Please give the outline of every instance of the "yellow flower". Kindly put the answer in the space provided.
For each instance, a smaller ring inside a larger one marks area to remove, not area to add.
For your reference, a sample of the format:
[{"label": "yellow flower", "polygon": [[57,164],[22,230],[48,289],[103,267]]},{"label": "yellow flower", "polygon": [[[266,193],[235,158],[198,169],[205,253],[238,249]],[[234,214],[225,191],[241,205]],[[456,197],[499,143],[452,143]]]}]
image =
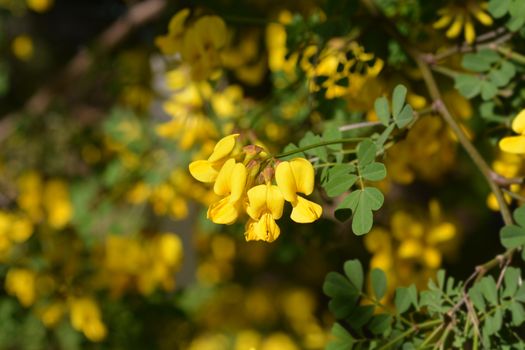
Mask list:
[{"label": "yellow flower", "polygon": [[198,160],[190,163],[189,170],[192,176],[199,181],[204,182],[213,182],[217,178],[220,169],[226,160],[231,154],[235,147],[236,139],[240,134],[233,134],[223,138],[217,142],[212,153],[207,160]]},{"label": "yellow flower", "polygon": [[35,282],[36,276],[34,272],[28,269],[22,268],[11,268],[8,272],[6,277],[5,286],[7,293],[16,296],[21,304],[26,307],[30,306],[34,303],[36,294],[35,286]]},{"label": "yellow flower", "polygon": [[33,57],[34,49],[33,42],[30,36],[24,35],[19,35],[13,40],[11,48],[14,55],[19,59],[23,61],[27,61]]},{"label": "yellow flower", "polygon": [[281,230],[274,220],[281,218],[284,204],[284,198],[277,186],[268,183],[253,187],[247,192],[249,203],[246,210],[251,219],[247,224],[247,229],[245,233],[245,237],[247,241],[254,240],[261,240],[271,242],[278,238]]},{"label": "yellow flower", "polygon": [[44,190],[43,203],[48,215],[48,221],[51,227],[58,229],[63,228],[70,220],[73,213],[73,209],[69,197],[69,190],[67,185],[65,182],[58,180],[51,180],[46,183]]},{"label": "yellow flower", "polygon": [[220,61],[219,50],[225,45],[227,32],[225,23],[220,17],[214,16],[203,16],[196,21],[193,26],[186,31],[183,42],[182,51],[182,56],[183,60],[191,65],[192,75],[195,80],[205,80],[214,70],[219,67]]},{"label": "yellow flower", "polygon": [[296,158],[290,161],[284,161],[278,164],[275,175],[277,184],[285,200],[291,203],[293,207],[291,217],[293,221],[300,223],[309,223],[318,219],[322,213],[322,207],[317,204],[297,195],[298,192],[309,196],[313,191],[314,183],[314,170],[312,164],[307,160],[303,158]]},{"label": "yellow flower", "polygon": [[95,301],[90,298],[85,297],[81,298],[75,298],[70,301],[70,313],[71,323],[74,328],[79,331],[82,331],[87,338],[92,341],[97,342],[102,340],[106,337],[107,331],[106,327],[101,319],[101,313],[99,308]]},{"label": "yellow flower", "polygon": [[36,12],[44,12],[48,10],[53,4],[54,0],[26,0],[27,7],[32,10]]},{"label": "yellow flower", "polygon": [[525,154],[525,108],[518,113],[518,114],[512,123],[512,128],[519,136],[511,136],[503,138],[499,143],[500,149],[506,152],[516,154]]},{"label": "yellow flower", "polygon": [[479,4],[474,0],[470,0],[464,5],[459,5],[453,4],[439,10],[438,13],[441,17],[433,24],[434,28],[439,29],[448,28],[446,34],[447,38],[455,38],[459,36],[462,30],[464,31],[464,36],[467,43],[472,44],[475,40],[476,35],[472,17],[473,15],[483,26],[488,26],[492,25],[493,21],[489,14],[483,10],[488,6],[486,2]]},{"label": "yellow flower", "polygon": [[168,25],[168,33],[163,36],[159,36],[155,39],[155,43],[159,48],[163,54],[167,55],[171,55],[180,52],[182,45],[183,36],[184,30],[184,23],[189,15],[191,11],[188,9],[183,9],[175,14],[170,21]]},{"label": "yellow flower", "polygon": [[247,177],[247,171],[245,166],[241,163],[236,163],[234,159],[230,159],[224,163],[224,164],[217,176],[214,186],[214,192],[220,196],[225,196],[224,198],[210,206],[207,213],[207,217],[217,224],[231,224],[237,219],[242,205],[241,200],[244,193]]}]

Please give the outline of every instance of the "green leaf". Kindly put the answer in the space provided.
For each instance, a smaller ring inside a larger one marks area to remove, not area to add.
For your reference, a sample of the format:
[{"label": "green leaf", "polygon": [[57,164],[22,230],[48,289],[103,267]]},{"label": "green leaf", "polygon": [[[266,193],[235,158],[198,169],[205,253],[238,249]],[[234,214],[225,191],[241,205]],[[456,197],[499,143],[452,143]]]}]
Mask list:
[{"label": "green leaf", "polygon": [[398,116],[402,109],[405,104],[405,100],[407,92],[407,88],[405,86],[401,85],[397,85],[394,89],[393,93],[392,102],[392,114],[394,118],[394,120],[397,120]]},{"label": "green leaf", "polygon": [[373,162],[375,160],[377,149],[376,145],[370,139],[366,139],[358,144],[357,149],[357,158],[360,166],[362,167]]},{"label": "green leaf", "polygon": [[325,350],[347,350],[351,348],[355,341],[352,335],[342,326],[338,323],[334,323],[331,330],[331,334],[335,339],[328,343]]},{"label": "green leaf", "polygon": [[374,316],[373,316],[369,323],[367,327],[372,333],[378,335],[383,333],[389,328],[392,321],[392,316],[388,314],[379,314]]},{"label": "green leaf", "polygon": [[347,278],[341,274],[336,272],[329,272],[326,277],[323,286],[323,293],[332,298],[350,296],[355,293],[352,293],[353,287],[350,283]]},{"label": "green leaf", "polygon": [[481,80],[477,76],[465,74],[458,74],[455,78],[455,88],[465,97],[469,99],[475,97],[480,93],[481,89]]},{"label": "green leaf", "polygon": [[385,143],[390,135],[394,129],[396,125],[397,124],[390,124],[381,134],[375,142],[375,143],[379,149],[383,149]]},{"label": "green leaf", "polygon": [[376,99],[374,105],[375,111],[377,115],[379,120],[383,125],[388,126],[390,119],[390,114],[388,101],[386,97],[382,96],[382,97]]},{"label": "green leaf", "polygon": [[479,283],[480,287],[480,290],[482,294],[488,302],[492,305],[497,305],[498,303],[498,294],[495,279],[491,276],[487,276],[482,279]]},{"label": "green leaf", "polygon": [[505,288],[503,292],[503,297],[508,297],[513,296],[516,292],[518,288],[518,284],[521,276],[521,272],[520,269],[512,267],[508,267],[504,275],[504,282]]},{"label": "green leaf", "polygon": [[378,301],[382,299],[386,292],[387,283],[385,274],[382,270],[378,269],[373,269],[370,276],[371,278],[371,283],[373,291],[375,296]]},{"label": "green leaf", "polygon": [[403,108],[401,112],[399,113],[397,117],[394,117],[397,127],[401,129],[402,128],[406,127],[413,119],[413,110],[411,106],[407,104]]},{"label": "green leaf", "polygon": [[[282,160],[290,160],[297,157],[301,157],[305,158],[307,156],[303,153],[305,152],[297,152],[299,153],[294,153],[284,157],[279,158]],[[283,152],[284,153],[294,151],[296,151],[299,147],[292,143],[291,143],[284,147]]]},{"label": "green leaf", "polygon": [[385,178],[387,173],[384,164],[378,162],[374,162],[366,166],[360,171],[360,175],[365,179],[371,181],[379,181]]},{"label": "green leaf", "polygon": [[[309,130],[300,141],[298,146],[301,148],[306,147],[320,143],[321,143],[322,139],[319,135],[315,135]],[[326,147],[316,147],[305,151],[306,154],[319,157],[321,160],[326,161],[328,156],[327,149]]]},{"label": "green leaf", "polygon": [[523,228],[525,228],[525,205],[524,205],[514,210],[513,215],[513,217],[517,224]]},{"label": "green leaf", "polygon": [[346,276],[347,276],[351,283],[355,288],[357,292],[361,292],[363,285],[364,278],[363,273],[363,269],[361,264],[359,260],[355,259],[353,260],[349,260],[344,263],[344,271]]},{"label": "green leaf", "polygon": [[467,69],[477,72],[484,72],[490,70],[491,66],[499,60],[500,56],[495,52],[491,50],[482,50],[475,53],[469,53],[464,55],[462,61],[462,66]]},{"label": "green leaf", "polygon": [[503,227],[500,231],[500,237],[502,245],[508,249],[515,248],[525,244],[525,229],[521,227],[514,225],[508,225]]},{"label": "green leaf", "polygon": [[525,310],[522,305],[521,303],[514,301],[510,304],[510,308],[512,319],[512,324],[515,326],[520,326],[525,320]]},{"label": "green leaf", "polygon": [[352,225],[352,230],[354,234],[358,235],[362,235],[367,233],[371,230],[373,223],[373,214],[371,209],[360,199],[356,208],[353,212]]},{"label": "green leaf", "polygon": [[417,308],[417,290],[414,284],[409,287],[397,287],[395,294],[395,301],[394,299],[397,314],[402,314],[410,308],[410,304]]},{"label": "green leaf", "polygon": [[342,194],[350,189],[358,179],[358,176],[354,174],[342,174],[334,177],[330,177],[324,187],[328,196],[332,197],[336,197]]},{"label": "green leaf", "polygon": [[366,187],[363,192],[363,199],[368,207],[372,210],[376,210],[380,209],[384,202],[384,195],[377,188],[371,187]]},{"label": "green leaf", "polygon": [[360,295],[354,294],[350,294],[345,296],[338,296],[332,299],[328,304],[330,312],[333,314],[336,319],[343,319],[347,317],[352,311],[356,305]]},{"label": "green leaf", "polygon": [[344,221],[351,217],[351,216],[358,204],[360,199],[360,189],[352,192],[342,200],[334,212],[334,216],[340,221]]},{"label": "green leaf", "polygon": [[482,80],[480,88],[481,92],[481,96],[483,100],[488,100],[492,98],[497,95],[498,90],[496,86],[490,81],[486,80]]},{"label": "green leaf", "polygon": [[495,18],[500,18],[504,16],[508,11],[511,0],[490,0],[488,5],[488,9],[491,15]]},{"label": "green leaf", "polygon": [[346,320],[350,326],[354,329],[358,329],[368,322],[373,315],[375,308],[373,305],[365,305],[361,306],[355,307]]},{"label": "green leaf", "polygon": [[[330,125],[325,129],[321,138],[325,141],[338,140],[342,138],[342,133],[336,125]],[[327,145],[326,147],[331,150],[337,151],[342,149],[342,144],[340,143],[336,143],[338,144]]]}]

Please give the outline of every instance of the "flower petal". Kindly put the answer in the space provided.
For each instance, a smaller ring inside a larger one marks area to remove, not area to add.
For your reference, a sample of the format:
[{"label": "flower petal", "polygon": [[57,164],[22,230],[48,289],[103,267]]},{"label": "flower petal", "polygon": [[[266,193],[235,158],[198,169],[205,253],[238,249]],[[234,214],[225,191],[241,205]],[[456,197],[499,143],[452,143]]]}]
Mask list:
[{"label": "flower petal", "polygon": [[267,189],[267,185],[259,185],[254,187],[253,187],[247,192],[249,204],[246,210],[248,214],[252,219],[257,220],[259,219],[262,213],[266,208]]},{"label": "flower petal", "polygon": [[218,172],[212,165],[209,161],[205,160],[199,160],[192,162],[189,166],[189,170],[192,176],[199,181],[207,183],[212,182],[217,178]]},{"label": "flower petal", "polygon": [[314,185],[314,179],[315,175],[313,166],[307,159],[303,158],[296,158],[290,161],[290,165],[295,179],[296,187],[296,192],[300,192],[306,195],[310,195],[313,191]]},{"label": "flower petal", "polygon": [[228,159],[224,164],[218,173],[215,181],[214,188],[214,192],[218,195],[223,196],[231,194],[231,186],[232,174],[235,168],[236,163],[234,159]]},{"label": "flower petal", "polygon": [[524,134],[525,132],[525,109],[522,109],[514,119],[512,123],[512,128],[516,133],[520,134]]},{"label": "flower petal", "polygon": [[213,152],[207,160],[211,162],[215,162],[220,160],[228,156],[233,150],[235,146],[236,140],[239,134],[234,134],[227,136],[218,141],[214,148]]},{"label": "flower petal", "polygon": [[292,220],[298,223],[310,223],[316,220],[321,216],[322,212],[322,207],[319,205],[302,197],[297,196],[297,200],[294,204],[292,202],[293,208],[291,215]]},{"label": "flower petal", "polygon": [[297,197],[296,192],[297,192],[297,188],[291,166],[288,161],[284,161],[279,163],[276,169],[275,176],[276,181],[279,189],[283,195],[284,199],[290,202],[295,202]]},{"label": "flower petal", "polygon": [[231,193],[231,201],[237,201],[241,198],[244,193],[244,191],[247,179],[247,171],[245,166],[241,163],[236,163],[231,175],[230,183]]},{"label": "flower petal", "polygon": [[266,204],[267,208],[270,212],[274,219],[278,219],[282,216],[284,203],[284,199],[282,194],[278,187],[274,185],[267,185]]},{"label": "flower petal", "polygon": [[209,208],[207,214],[207,218],[213,220],[211,221],[217,224],[230,224],[234,223],[238,216],[239,209],[238,208],[238,202],[231,202],[229,195],[218,202],[212,204]]},{"label": "flower petal", "polygon": [[500,149],[506,152],[516,154],[525,154],[525,136],[519,135],[521,136],[514,136],[506,137],[501,140],[500,139],[499,145]]}]

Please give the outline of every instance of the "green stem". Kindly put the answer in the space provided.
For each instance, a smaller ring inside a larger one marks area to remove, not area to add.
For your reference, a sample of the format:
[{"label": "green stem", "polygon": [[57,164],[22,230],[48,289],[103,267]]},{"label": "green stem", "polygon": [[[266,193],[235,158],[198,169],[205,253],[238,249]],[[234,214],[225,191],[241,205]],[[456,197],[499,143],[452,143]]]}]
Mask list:
[{"label": "green stem", "polygon": [[451,78],[454,79],[459,73],[451,69],[441,66],[436,65],[432,65],[431,68],[434,71]]},{"label": "green stem", "polygon": [[442,324],[438,327],[436,327],[436,329],[422,342],[418,348],[420,350],[425,348],[440,331],[444,324]]},{"label": "green stem", "polygon": [[510,196],[510,197],[515,199],[521,202],[525,202],[525,197],[509,190],[504,188],[503,191],[506,194]]},{"label": "green stem", "polygon": [[523,64],[525,65],[525,56],[521,54],[515,52],[510,49],[506,48],[507,47],[498,46],[496,49],[498,52],[508,57],[518,63]]},{"label": "green stem", "polygon": [[389,349],[395,344],[411,335],[411,334],[427,328],[431,328],[436,325],[441,324],[442,324],[443,320],[439,319],[435,320],[433,320],[422,323],[418,325],[416,325],[404,332],[395,338],[391,340],[377,350],[384,350]]},{"label": "green stem", "polygon": [[357,137],[355,138],[346,138],[333,140],[325,141],[310,145],[299,148],[278,154],[273,156],[275,158],[281,158],[290,155],[303,152],[307,150],[313,149],[319,147],[336,144],[351,142],[357,142],[367,139],[362,137]]}]

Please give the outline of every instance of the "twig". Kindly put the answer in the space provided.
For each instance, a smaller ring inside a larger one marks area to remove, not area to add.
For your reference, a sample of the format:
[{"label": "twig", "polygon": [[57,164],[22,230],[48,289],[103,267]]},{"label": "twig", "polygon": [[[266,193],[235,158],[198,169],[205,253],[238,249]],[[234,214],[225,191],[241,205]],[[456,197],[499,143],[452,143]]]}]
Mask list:
[{"label": "twig", "polygon": [[[98,38],[93,45],[94,49],[92,53],[86,48],[81,49],[69,62],[61,72],[55,75],[56,77],[38,90],[29,98],[21,110],[26,111],[32,115],[37,115],[46,111],[49,107],[54,97],[74,83],[90,69],[97,58],[111,51],[120,43],[136,28],[150,21],[160,15],[162,11],[167,5],[167,0],[147,0],[133,5],[128,11],[109,26]],[[12,131],[15,124],[15,119],[21,114],[17,111],[4,116],[0,121],[0,142],[6,138]]]}]

